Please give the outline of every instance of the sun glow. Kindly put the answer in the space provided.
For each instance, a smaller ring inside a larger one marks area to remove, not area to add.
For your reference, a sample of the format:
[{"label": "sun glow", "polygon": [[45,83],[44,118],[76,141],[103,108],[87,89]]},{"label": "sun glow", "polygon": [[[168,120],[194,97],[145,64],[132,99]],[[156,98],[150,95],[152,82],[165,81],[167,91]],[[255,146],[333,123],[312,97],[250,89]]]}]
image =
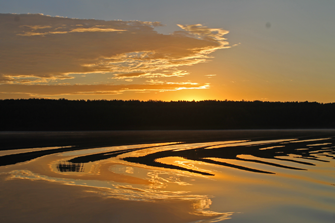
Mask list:
[{"label": "sun glow", "polygon": [[172,97],[172,100],[175,101],[199,101],[210,100],[208,95],[204,92],[202,91],[205,89],[199,90],[194,90],[190,89],[192,90],[186,90],[188,91],[182,90],[183,91],[178,91],[178,93]]}]

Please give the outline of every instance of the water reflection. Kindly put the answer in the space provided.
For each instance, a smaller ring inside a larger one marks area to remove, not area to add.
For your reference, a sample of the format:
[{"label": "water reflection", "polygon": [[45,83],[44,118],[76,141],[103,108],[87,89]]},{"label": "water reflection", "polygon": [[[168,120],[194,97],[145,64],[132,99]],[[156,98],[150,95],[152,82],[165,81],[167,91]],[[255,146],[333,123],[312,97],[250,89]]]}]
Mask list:
[{"label": "water reflection", "polygon": [[84,168],[83,164],[76,164],[68,162],[62,162],[57,165],[57,170],[61,172],[84,172]]},{"label": "water reflection", "polygon": [[[69,185],[84,189],[85,193],[93,194],[99,197],[129,202],[147,202],[163,205],[164,209],[151,214],[158,214],[162,211],[174,210],[175,222],[182,216],[186,217],[179,222],[187,222],[203,220],[210,222],[220,222],[231,218],[232,223],[237,219],[241,211],[250,215],[255,208],[263,208],[267,206],[279,206],[293,202],[296,207],[309,209],[322,205],[322,211],[331,212],[335,198],[333,189],[335,172],[334,167],[335,152],[334,137],[301,139],[300,138],[282,139],[221,141],[196,143],[171,142],[82,149],[74,146],[63,148],[41,148],[24,152],[12,151],[0,156],[1,166],[1,175],[7,175],[7,183],[15,179],[28,180],[35,182],[47,182],[59,185]],[[253,222],[265,222],[259,217],[255,218]],[[313,221],[300,217],[301,222],[311,222]],[[307,193],[311,200],[304,203]],[[285,222],[284,217],[280,217],[277,222]],[[179,204],[181,208],[178,212],[174,208]],[[291,200],[290,195],[296,198],[298,202]],[[246,199],[255,203],[242,202]],[[4,201],[10,198],[4,197]]]},{"label": "water reflection", "polygon": [[[305,161],[301,161],[301,159],[314,160],[324,162],[317,154],[322,154],[326,156],[334,158],[334,147],[332,146],[334,142],[334,138],[327,138],[325,139],[293,140],[288,139],[280,140],[254,141],[250,142],[234,143],[224,145],[208,146],[195,146],[192,148],[181,150],[176,149],[172,150],[160,151],[155,153],[151,153],[141,156],[133,156],[131,154],[123,159],[129,162],[139,163],[152,166],[165,168],[182,170],[205,175],[213,175],[207,172],[203,172],[174,165],[167,164],[157,161],[167,157],[181,157],[185,159],[203,162],[227,167],[236,168],[241,170],[269,174],[273,174],[273,172],[248,167],[248,162],[252,162],[264,164],[281,168],[285,168],[295,170],[307,170],[304,168],[297,168],[293,166],[280,164],[275,161],[286,161],[303,164],[307,166],[309,165],[313,166],[313,163]],[[233,160],[244,161],[244,165],[237,165],[227,162],[222,162],[223,158],[225,160]],[[248,155],[255,158],[245,158],[240,155]],[[311,142],[316,141],[320,142],[322,140],[322,143],[314,144],[310,144]],[[294,159],[288,158],[290,155],[294,155]],[[263,161],[256,158],[262,158],[268,161]]]}]

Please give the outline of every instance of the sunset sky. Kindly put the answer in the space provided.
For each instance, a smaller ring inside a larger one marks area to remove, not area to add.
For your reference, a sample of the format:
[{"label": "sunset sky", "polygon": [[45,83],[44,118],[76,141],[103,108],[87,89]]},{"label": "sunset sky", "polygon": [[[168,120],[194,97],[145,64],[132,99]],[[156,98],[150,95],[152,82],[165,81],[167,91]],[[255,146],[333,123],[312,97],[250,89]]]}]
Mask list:
[{"label": "sunset sky", "polygon": [[15,98],[39,98],[151,100],[242,100],[335,102],[335,1],[331,0],[206,0],[171,0],[167,1],[153,0],[60,0],[56,1],[42,0],[0,0],[0,99]]}]

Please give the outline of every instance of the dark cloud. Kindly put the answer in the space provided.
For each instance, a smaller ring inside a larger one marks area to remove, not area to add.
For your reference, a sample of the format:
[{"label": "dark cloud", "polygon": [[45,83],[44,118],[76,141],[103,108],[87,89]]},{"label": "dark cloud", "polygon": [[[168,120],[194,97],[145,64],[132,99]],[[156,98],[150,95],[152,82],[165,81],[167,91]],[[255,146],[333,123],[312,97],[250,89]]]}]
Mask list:
[{"label": "dark cloud", "polygon": [[0,73],[0,83],[9,83],[13,81],[14,79],[14,78],[7,76],[4,75]]},{"label": "dark cloud", "polygon": [[227,44],[221,37],[227,32],[217,29],[213,30],[200,25],[190,26],[179,26],[185,30],[169,35],[158,34],[153,28],[160,23],[133,21],[112,21],[75,19],[47,16],[36,14],[17,15],[13,14],[0,14],[0,58],[1,74],[13,76],[27,75],[44,78],[64,78],[71,73],[104,73],[108,72],[125,73],[140,73],[175,68],[184,65],[192,65],[206,60],[207,54],[211,51],[222,48]]},{"label": "dark cloud", "polygon": [[179,67],[193,65],[208,60],[209,54],[216,50],[225,48],[229,45],[222,36],[229,32],[219,29],[213,29],[200,25],[178,25],[183,30],[167,35],[159,34],[153,28],[161,24],[157,22],[125,21],[108,21],[89,19],[89,20],[47,16],[40,14],[0,14],[0,94],[21,94],[35,96],[78,94],[117,94],[124,91],[165,91],[185,89],[201,89],[208,88],[208,84],[203,85],[195,84],[159,81],[155,84],[142,80],[143,84],[131,85],[54,85],[50,85],[51,81],[56,81],[60,79],[75,79],[71,81],[76,84],[76,77],[70,74],[101,74],[108,73],[115,76],[108,80],[123,79],[130,81],[136,77],[140,83],[140,78],[180,77],[189,74]]}]

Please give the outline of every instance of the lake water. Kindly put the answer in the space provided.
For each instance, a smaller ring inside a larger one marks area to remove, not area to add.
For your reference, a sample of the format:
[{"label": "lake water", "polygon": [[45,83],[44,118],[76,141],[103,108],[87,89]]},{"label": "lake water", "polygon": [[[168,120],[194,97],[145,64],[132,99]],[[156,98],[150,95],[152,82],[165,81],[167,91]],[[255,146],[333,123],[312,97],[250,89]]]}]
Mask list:
[{"label": "lake water", "polygon": [[[13,138],[13,145],[17,142],[19,146],[10,146],[8,142],[0,152],[0,222],[155,222],[200,222],[255,223],[265,222],[278,223],[302,222],[307,223],[335,223],[335,130],[311,131],[264,131],[239,131],[200,131],[188,133],[184,141],[179,137],[182,133],[170,132],[161,132],[153,137],[139,140],[137,144],[130,140],[113,145],[112,140],[103,144],[91,140],[87,147],[77,142],[82,136],[82,141],[86,143],[87,137],[81,135],[72,143],[67,140],[53,141],[57,134],[49,135],[49,145],[43,136],[36,133],[34,140],[42,140],[46,146],[32,147],[30,145],[22,146],[23,138],[31,133],[2,133],[2,137]],[[143,134],[133,132],[129,135]]]}]

